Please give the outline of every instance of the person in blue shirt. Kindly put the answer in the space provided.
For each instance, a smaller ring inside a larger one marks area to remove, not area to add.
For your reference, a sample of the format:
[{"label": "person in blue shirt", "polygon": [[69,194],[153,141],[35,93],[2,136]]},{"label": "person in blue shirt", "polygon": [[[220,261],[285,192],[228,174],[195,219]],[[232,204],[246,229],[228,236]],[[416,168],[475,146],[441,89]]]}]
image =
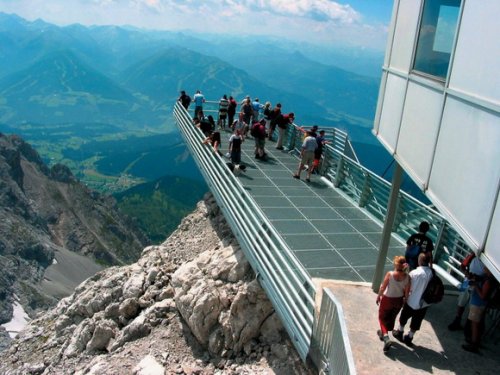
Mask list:
[{"label": "person in blue shirt", "polygon": [[259,115],[260,111],[264,108],[264,105],[260,103],[258,98],[255,98],[251,105],[252,105],[253,113],[253,122],[255,122],[259,121]]},{"label": "person in blue shirt", "polygon": [[205,101],[204,95],[202,94],[200,90],[197,90],[196,94],[193,96],[193,100],[195,104],[194,115],[195,119],[196,117],[197,119],[199,112],[203,110],[203,104]]},{"label": "person in blue shirt", "polygon": [[483,320],[488,303],[498,286],[498,282],[492,274],[490,270],[486,266],[483,268],[484,276],[470,281],[472,284],[473,288],[470,300],[468,320],[470,322],[471,330],[471,336],[466,338],[469,342],[461,346],[463,349],[470,352],[477,353],[479,352],[480,342],[482,333],[481,322]]}]

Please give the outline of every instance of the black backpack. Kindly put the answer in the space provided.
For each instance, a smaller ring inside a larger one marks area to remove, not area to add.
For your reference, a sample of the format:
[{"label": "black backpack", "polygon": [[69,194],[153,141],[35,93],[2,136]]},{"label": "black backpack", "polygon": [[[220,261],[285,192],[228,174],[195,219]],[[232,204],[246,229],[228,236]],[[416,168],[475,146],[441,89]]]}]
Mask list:
[{"label": "black backpack", "polygon": [[433,304],[441,302],[443,298],[444,294],[444,285],[442,281],[436,273],[434,269],[432,269],[432,277],[426,287],[422,295],[422,299],[428,304]]}]

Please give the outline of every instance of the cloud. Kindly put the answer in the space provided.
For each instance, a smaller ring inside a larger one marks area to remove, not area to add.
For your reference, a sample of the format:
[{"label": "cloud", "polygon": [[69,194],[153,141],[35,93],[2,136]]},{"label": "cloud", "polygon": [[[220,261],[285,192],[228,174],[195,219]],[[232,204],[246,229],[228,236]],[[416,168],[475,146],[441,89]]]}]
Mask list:
[{"label": "cloud", "polygon": [[[309,41],[315,43],[344,44],[376,46],[382,50],[385,46],[386,32],[385,25],[367,25],[365,16],[350,5],[348,1],[318,0],[15,0],[0,0],[0,11],[9,11],[31,20],[38,18],[61,25],[76,23],[87,25],[130,25],[149,29],[194,31],[198,33],[220,33],[226,35],[236,34],[243,35],[268,35],[280,38]],[[366,27],[372,27],[372,34],[366,35]]]},{"label": "cloud", "polygon": [[[360,15],[349,5],[343,5],[334,1],[324,0],[297,0],[293,1],[285,0],[264,0],[255,2],[260,4],[261,9],[277,14],[289,16],[308,18],[318,21],[326,22],[327,21],[339,21],[345,23],[350,23],[358,21],[360,19]],[[244,1],[247,3],[252,3],[252,1]]]},{"label": "cloud", "polygon": [[253,13],[270,16],[297,17],[311,19],[315,21],[324,22],[332,21],[346,23],[352,23],[360,20],[360,14],[347,4],[341,4],[335,1],[327,0],[202,0],[198,1],[188,0],[91,0],[95,4],[107,7],[131,7],[137,9],[147,9],[159,12],[168,12],[172,11],[195,14],[198,13],[198,16],[203,17],[203,12],[217,13],[220,17],[229,17]]}]

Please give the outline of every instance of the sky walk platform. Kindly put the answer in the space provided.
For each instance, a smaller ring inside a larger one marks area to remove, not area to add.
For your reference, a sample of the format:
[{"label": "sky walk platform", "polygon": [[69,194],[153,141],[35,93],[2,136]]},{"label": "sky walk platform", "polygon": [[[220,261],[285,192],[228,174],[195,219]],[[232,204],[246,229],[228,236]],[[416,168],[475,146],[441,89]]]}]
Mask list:
[{"label": "sky walk platform", "polygon": [[[318,175],[312,175],[310,184],[305,181],[305,171],[302,172],[301,181],[291,177],[297,170],[299,161],[298,157],[285,150],[280,151],[275,148],[275,142],[266,141],[267,160],[254,159],[254,140],[248,137],[242,145],[242,163],[247,166],[246,171],[238,177],[247,192],[256,202],[311,277],[358,282],[371,282],[375,269],[382,230],[382,226]],[[404,244],[393,237],[388,253],[387,269],[392,268],[392,256],[404,254]],[[223,151],[227,146],[227,140],[223,137]]]}]

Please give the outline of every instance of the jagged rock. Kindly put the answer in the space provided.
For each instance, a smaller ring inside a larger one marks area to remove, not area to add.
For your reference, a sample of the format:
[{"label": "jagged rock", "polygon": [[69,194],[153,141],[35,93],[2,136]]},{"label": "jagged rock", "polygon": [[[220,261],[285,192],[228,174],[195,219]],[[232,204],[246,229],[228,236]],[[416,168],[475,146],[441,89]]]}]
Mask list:
[{"label": "jagged rock", "polygon": [[261,330],[261,335],[260,339],[263,343],[270,344],[277,343],[281,342],[282,338],[282,333],[284,328],[277,314],[272,314],[262,323]]},{"label": "jagged rock", "polygon": [[230,310],[230,314],[226,315],[221,323],[224,329],[226,341],[225,346],[231,348],[237,352],[241,350],[248,341],[256,337],[260,336],[263,322],[274,312],[273,306],[268,299],[265,293],[256,280],[242,287],[236,296]]},{"label": "jagged rock", "polygon": [[71,318],[64,314],[58,317],[57,320],[55,324],[55,330],[56,334],[60,335],[67,327],[73,324],[73,322]]},{"label": "jagged rock", "polygon": [[[269,373],[268,362],[272,362],[276,373],[305,373],[295,370],[302,365],[293,349],[288,352],[277,344],[289,343],[270,303],[266,298],[241,250],[232,237],[220,238],[217,234],[227,231],[227,224],[220,219],[220,212],[212,197],[207,197],[193,214],[183,220],[184,225],[189,222],[190,228],[180,226],[163,245],[147,247],[138,262],[130,266],[108,268],[88,279],[77,287],[72,295],[61,300],[56,307],[32,321],[0,361],[0,374],[27,374],[23,363],[45,363],[45,374],[147,374],[149,368],[161,369],[157,366],[137,366],[153,360],[163,368],[162,373],[206,374],[221,373],[234,374],[241,373],[262,374]],[[273,363],[286,353],[289,358],[279,359],[283,364]],[[149,359],[142,362],[149,355]]]},{"label": "jagged rock", "polygon": [[43,373],[45,370],[47,366],[43,363],[38,363],[34,364],[26,364],[24,368],[24,369],[26,372],[26,374],[34,375],[38,375]]},{"label": "jagged rock", "polygon": [[74,333],[67,347],[64,352],[64,356],[70,358],[76,356],[84,351],[88,343],[92,337],[95,327],[93,321],[86,319],[79,324]]},{"label": "jagged rock", "polygon": [[105,310],[105,317],[109,319],[117,320],[120,316],[120,304],[116,302],[115,302],[108,305]]},{"label": "jagged rock", "polygon": [[132,267],[132,274],[123,286],[123,298],[137,298],[141,296],[143,291],[143,287],[145,279],[145,276],[142,270],[142,268],[137,265]]},{"label": "jagged rock", "polygon": [[165,299],[169,299],[173,297],[174,297],[175,292],[172,286],[171,285],[167,285],[166,287],[162,289],[160,293],[157,295],[156,299],[157,301],[161,301]]},{"label": "jagged rock", "polygon": [[119,309],[119,314],[127,319],[133,318],[138,315],[139,308],[139,304],[136,298],[127,298],[120,304]]},{"label": "jagged rock", "polygon": [[91,353],[93,352],[105,350],[109,343],[111,339],[115,337],[118,330],[118,326],[114,321],[110,320],[103,320],[96,323],[94,331],[92,337],[86,346],[86,351]]},{"label": "jagged rock", "polygon": [[109,348],[110,352],[114,351],[123,346],[126,342],[133,341],[148,335],[151,330],[151,326],[147,323],[144,315],[141,315],[133,320],[133,321],[122,330],[116,339]]}]

